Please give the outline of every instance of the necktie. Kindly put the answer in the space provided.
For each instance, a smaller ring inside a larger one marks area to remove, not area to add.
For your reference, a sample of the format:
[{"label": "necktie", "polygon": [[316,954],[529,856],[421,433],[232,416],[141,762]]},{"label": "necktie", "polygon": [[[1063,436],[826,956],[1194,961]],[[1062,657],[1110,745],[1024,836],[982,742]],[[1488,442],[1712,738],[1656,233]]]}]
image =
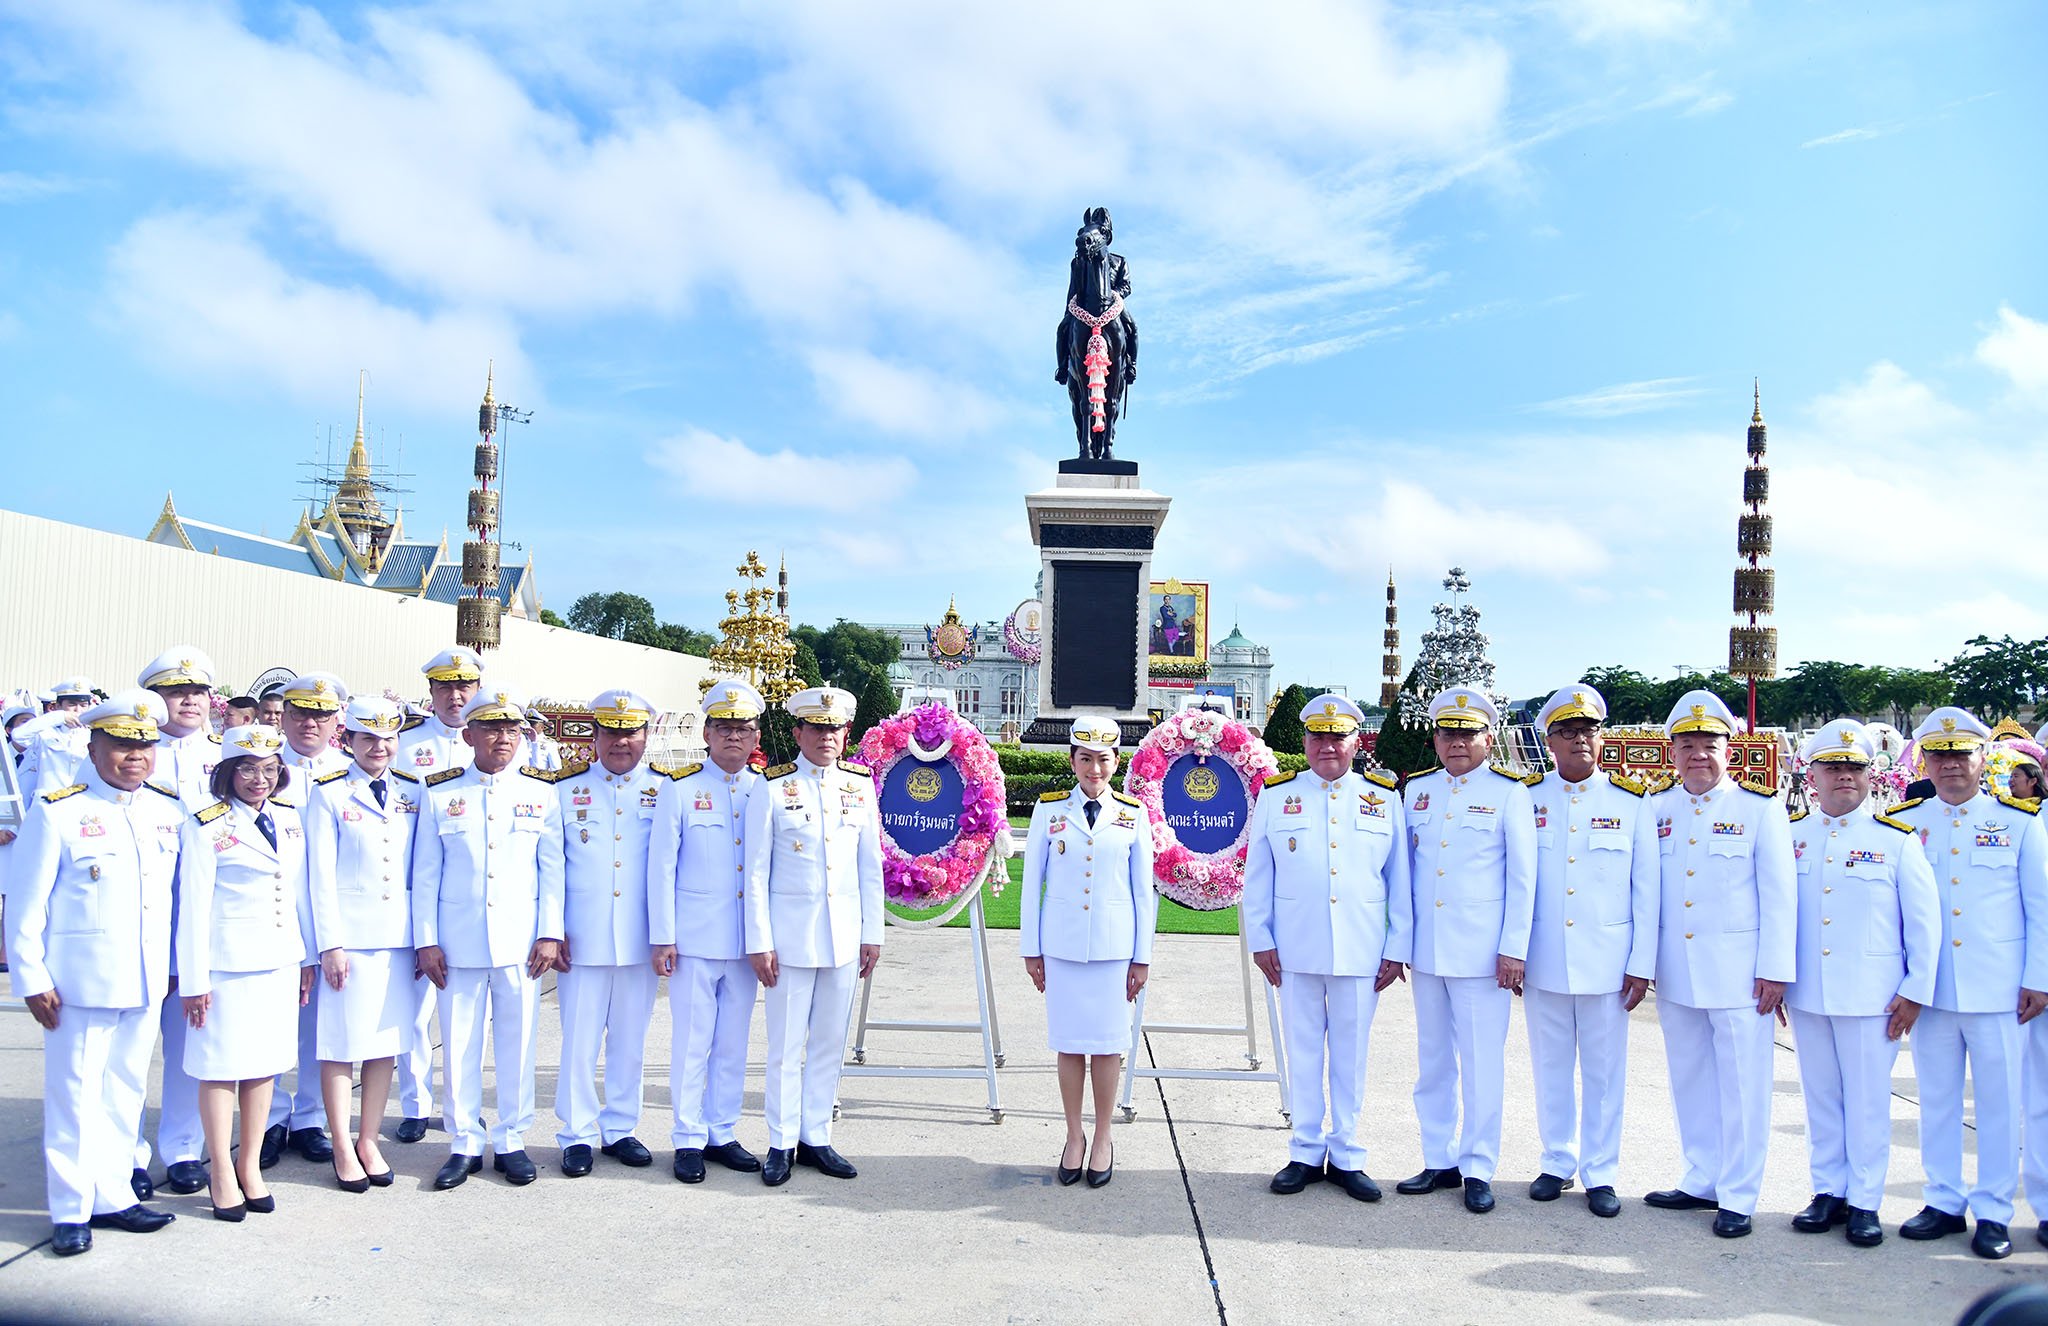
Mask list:
[{"label": "necktie", "polygon": [[387,806],[387,787],[384,778],[378,777],[371,780],[369,785],[381,809]]},{"label": "necktie", "polygon": [[1085,815],[1088,826],[1092,829],[1096,822],[1100,807],[1098,801],[1090,799],[1086,802],[1084,808]]},{"label": "necktie", "polygon": [[255,816],[255,824],[274,851],[277,846],[277,839],[273,823],[271,819],[266,812],[258,811]]}]

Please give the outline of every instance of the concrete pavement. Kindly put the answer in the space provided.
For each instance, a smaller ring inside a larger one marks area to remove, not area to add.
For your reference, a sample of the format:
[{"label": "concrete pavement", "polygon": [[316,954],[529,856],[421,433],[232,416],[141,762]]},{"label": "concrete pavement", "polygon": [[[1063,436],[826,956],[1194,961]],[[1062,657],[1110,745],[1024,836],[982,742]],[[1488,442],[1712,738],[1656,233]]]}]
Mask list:
[{"label": "concrete pavement", "polygon": [[[1101,1315],[1137,1322],[1418,1321],[1946,1322],[1982,1291],[2048,1273],[2023,1202],[2010,1261],[1982,1263],[1959,1237],[1928,1245],[1900,1241],[1895,1226],[1920,1208],[1914,1081],[1905,1055],[1895,1082],[1895,1141],[1882,1247],[1867,1251],[1787,1226],[1809,1195],[1795,1059],[1781,1032],[1773,1146],[1754,1235],[1732,1243],[1710,1237],[1707,1214],[1655,1212],[1639,1196],[1676,1179],[1679,1158],[1660,1037],[1648,1004],[1633,1017],[1621,1218],[1595,1220],[1576,1190],[1545,1206],[1524,1196],[1538,1157],[1525,1035],[1518,1012],[1509,1037],[1507,1110],[1496,1212],[1473,1217],[1453,1192],[1400,1198],[1391,1186],[1421,1166],[1413,1109],[1414,1017],[1405,985],[1387,992],[1376,1019],[1363,1133],[1386,1200],[1362,1205],[1323,1185],[1284,1199],[1264,1188],[1287,1154],[1274,1085],[1200,1079],[1138,1084],[1135,1121],[1116,1124],[1116,1180],[1102,1191],[1053,1183],[1062,1130],[1042,1010],[1005,933],[992,936],[1007,1064],[1000,1074],[1004,1122],[990,1123],[980,1081],[848,1078],[835,1143],[862,1171],[850,1184],[803,1170],[782,1190],[713,1167],[707,1183],[686,1188],[668,1175],[667,1001],[657,1003],[640,1137],[658,1156],[655,1168],[632,1172],[603,1157],[588,1179],[558,1173],[552,1107],[560,1025],[551,995],[542,1008],[538,1117],[527,1141],[542,1178],[528,1189],[511,1189],[488,1168],[451,1194],[427,1189],[448,1140],[438,1129],[414,1147],[384,1141],[400,1182],[359,1196],[338,1192],[327,1169],[289,1157],[270,1173],[279,1211],[234,1226],[210,1220],[204,1195],[158,1199],[181,1219],[151,1237],[100,1231],[87,1257],[50,1256],[40,1153],[41,1033],[23,1013],[0,1014],[0,1316],[50,1321],[347,1320],[392,1313],[407,1321],[641,1318],[759,1322],[800,1320],[1064,1322]],[[966,932],[891,930],[874,1004],[877,1019],[961,1019],[975,1013]],[[1158,941],[1149,1014],[1153,1022],[1231,1022],[1241,1008],[1235,939],[1171,935]],[[869,1062],[966,1065],[979,1058],[972,1036],[871,1032]],[[1243,1044],[1221,1038],[1152,1035],[1146,1052],[1163,1066],[1242,1068]],[[755,1152],[765,1150],[757,1061],[739,1136]]]}]

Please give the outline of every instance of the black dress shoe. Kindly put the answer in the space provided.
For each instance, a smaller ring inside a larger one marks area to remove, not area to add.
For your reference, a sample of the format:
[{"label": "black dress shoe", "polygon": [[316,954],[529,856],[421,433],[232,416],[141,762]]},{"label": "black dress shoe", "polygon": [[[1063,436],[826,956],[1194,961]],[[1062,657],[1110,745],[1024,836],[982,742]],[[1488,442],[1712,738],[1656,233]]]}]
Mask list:
[{"label": "black dress shoe", "polygon": [[470,1175],[481,1170],[481,1157],[453,1154],[439,1169],[432,1183],[434,1190],[448,1190],[462,1185]]},{"label": "black dress shoe", "polygon": [[1542,1172],[1529,1186],[1528,1196],[1534,1201],[1545,1202],[1557,1200],[1562,1193],[1574,1186],[1574,1180]]},{"label": "black dress shoe", "polygon": [[1996,1260],[2009,1257],[2013,1250],[2007,1224],[1979,1219],[1971,1244],[1972,1251],[1981,1258]]},{"label": "black dress shoe", "polygon": [[[1312,1165],[1297,1161],[1291,1161],[1273,1176],[1269,1184],[1270,1191],[1282,1195],[1293,1195],[1302,1192],[1308,1184],[1323,1182],[1326,1169],[1321,1165]],[[1078,1168],[1071,1171],[1062,1166],[1060,1181],[1064,1184],[1074,1182],[1079,1176]],[[1069,1178],[1070,1173],[1075,1177]]]},{"label": "black dress shoe", "polygon": [[1876,1211],[1850,1207],[1846,1207],[1846,1239],[1850,1244],[1860,1247],[1873,1247],[1882,1243],[1884,1237],[1882,1226]]},{"label": "black dress shoe", "polygon": [[167,1168],[165,1187],[174,1194],[187,1195],[198,1192],[207,1186],[208,1178],[204,1165],[198,1161],[172,1162]]},{"label": "black dress shoe", "polygon": [[287,1145],[305,1160],[316,1163],[331,1161],[334,1153],[331,1142],[325,1132],[317,1127],[290,1131]]},{"label": "black dress shoe", "polygon": [[1463,1197],[1465,1208],[1474,1213],[1487,1213],[1494,1209],[1496,1202],[1488,1181],[1474,1178],[1467,1178],[1463,1180],[1464,1193]]},{"label": "black dress shoe", "polygon": [[1718,1212],[1712,1226],[1712,1232],[1717,1237],[1731,1239],[1748,1235],[1752,1228],[1752,1217],[1723,1209]]},{"label": "black dress shoe", "polygon": [[1718,1202],[1712,1199],[1695,1196],[1680,1189],[1658,1190],[1646,1194],[1643,1200],[1652,1207],[1671,1210],[1719,1210]]},{"label": "black dress shoe", "polygon": [[401,1120],[395,1130],[395,1137],[398,1142],[408,1144],[418,1142],[424,1138],[428,1130],[427,1121],[423,1118],[406,1117]]},{"label": "black dress shoe", "polygon": [[1595,1216],[1603,1218],[1613,1218],[1619,1215],[1622,1207],[1613,1187],[1604,1185],[1590,1188],[1586,1192],[1588,1208]]},{"label": "black dress shoe", "polygon": [[1899,1231],[1903,1238],[1915,1241],[1927,1241],[1966,1231],[1969,1224],[1964,1216],[1951,1214],[1927,1205],[1920,1213],[1904,1222]]},{"label": "black dress shoe", "polygon": [[2037,1241],[2048,1247],[2048,1220],[2043,1220],[2038,1224],[2036,1233]]},{"label": "black dress shoe", "polygon": [[794,1154],[794,1163],[815,1168],[829,1177],[841,1179],[854,1179],[857,1175],[857,1169],[829,1145],[815,1147],[799,1141]]},{"label": "black dress shoe", "polygon": [[1335,1186],[1357,1200],[1368,1202],[1379,1202],[1382,1197],[1381,1187],[1362,1170],[1355,1171],[1343,1169],[1332,1165],[1327,1168],[1327,1179]]},{"label": "black dress shoe", "polygon": [[263,1135],[259,1153],[259,1168],[266,1170],[272,1168],[280,1161],[290,1133],[284,1124],[269,1126]]},{"label": "black dress shoe", "polygon": [[701,1148],[684,1148],[675,1151],[672,1166],[672,1174],[680,1182],[694,1184],[703,1182],[706,1176],[705,1153]]},{"label": "black dress shoe", "polygon": [[138,1202],[145,1202],[152,1199],[155,1194],[154,1184],[147,1169],[138,1167],[131,1172],[131,1188]]},{"label": "black dress shoe", "polygon": [[141,1234],[152,1233],[175,1221],[175,1215],[169,1212],[152,1210],[138,1204],[117,1212],[94,1214],[91,1218],[91,1227],[121,1230],[125,1232]]},{"label": "black dress shoe", "polygon": [[523,1186],[534,1182],[537,1177],[537,1168],[523,1150],[494,1155],[493,1165],[495,1170],[503,1174],[508,1182],[514,1186]]},{"label": "black dress shoe", "polygon": [[733,1171],[743,1173],[760,1172],[761,1161],[735,1140],[702,1148],[704,1159],[716,1162]]},{"label": "black dress shoe", "polygon": [[1845,1199],[1831,1194],[1815,1194],[1808,1206],[1791,1219],[1793,1229],[1803,1233],[1821,1233],[1849,1219],[1849,1208]]},{"label": "black dress shoe", "polygon": [[791,1168],[794,1152],[789,1149],[780,1149],[771,1147],[768,1151],[761,1170],[763,1182],[767,1186],[780,1186],[787,1183],[791,1174]]},{"label": "black dress shoe", "polygon": [[630,1135],[602,1147],[602,1153],[629,1167],[639,1168],[651,1166],[653,1159],[651,1152],[635,1138]]},{"label": "black dress shoe", "polygon": [[593,1168],[593,1150],[588,1144],[572,1144],[561,1151],[560,1172],[567,1177],[581,1177],[590,1174]]},{"label": "black dress shoe", "polygon": [[1105,1169],[1097,1170],[1091,1167],[1086,1171],[1086,1178],[1087,1186],[1093,1189],[1097,1189],[1107,1186],[1113,1178],[1114,1164],[1113,1146],[1110,1163]]},{"label": "black dress shoe", "polygon": [[[1064,1163],[1065,1146],[1063,1146],[1056,1172],[1057,1181],[1062,1186],[1071,1186],[1080,1181],[1084,1171],[1080,1164],[1070,1167]],[[1089,1140],[1084,1136],[1081,1143],[1081,1160],[1085,1163]]]},{"label": "black dress shoe", "polygon": [[1396,1191],[1404,1195],[1417,1195],[1437,1190],[1457,1188],[1463,1184],[1462,1176],[1457,1168],[1445,1169],[1434,1169],[1426,1168],[1414,1176],[1397,1184]]},{"label": "black dress shoe", "polygon": [[61,1257],[74,1256],[88,1251],[92,1245],[90,1225],[83,1223],[59,1223],[54,1225],[51,1247],[54,1254]]}]

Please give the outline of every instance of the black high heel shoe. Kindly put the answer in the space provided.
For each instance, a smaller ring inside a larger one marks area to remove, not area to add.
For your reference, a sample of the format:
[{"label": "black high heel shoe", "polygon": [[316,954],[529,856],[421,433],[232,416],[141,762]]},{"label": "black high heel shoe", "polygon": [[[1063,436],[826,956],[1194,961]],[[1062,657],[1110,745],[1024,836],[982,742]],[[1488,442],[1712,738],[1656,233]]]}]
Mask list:
[{"label": "black high heel shoe", "polygon": [[350,1179],[343,1178],[340,1174],[337,1161],[334,1166],[335,1180],[337,1187],[342,1191],[354,1194],[360,1194],[368,1191],[371,1182],[367,1176]]},{"label": "black high heel shoe", "polygon": [[245,1203],[246,1209],[250,1212],[258,1214],[266,1214],[273,1213],[276,1209],[276,1203],[273,1195],[266,1195],[259,1198],[254,1197],[246,1198]]},{"label": "black high heel shoe", "polygon": [[1090,1188],[1100,1188],[1108,1185],[1113,1177],[1114,1163],[1113,1143],[1110,1164],[1102,1170],[1097,1170],[1090,1168],[1087,1172],[1087,1183]]},{"label": "black high heel shoe", "polygon": [[[1082,1166],[1067,1167],[1064,1163],[1065,1148],[1063,1147],[1060,1158],[1061,1162],[1057,1168],[1057,1178],[1060,1186],[1070,1186],[1079,1181],[1083,1172]],[[1084,1136],[1082,1147],[1082,1159],[1084,1163],[1088,1147],[1088,1139]]]},{"label": "black high heel shoe", "polygon": [[367,1164],[363,1159],[359,1143],[356,1149],[357,1162],[364,1167],[367,1183],[373,1187],[383,1188],[392,1186],[395,1181],[394,1171],[388,1167],[380,1172],[371,1172]]}]

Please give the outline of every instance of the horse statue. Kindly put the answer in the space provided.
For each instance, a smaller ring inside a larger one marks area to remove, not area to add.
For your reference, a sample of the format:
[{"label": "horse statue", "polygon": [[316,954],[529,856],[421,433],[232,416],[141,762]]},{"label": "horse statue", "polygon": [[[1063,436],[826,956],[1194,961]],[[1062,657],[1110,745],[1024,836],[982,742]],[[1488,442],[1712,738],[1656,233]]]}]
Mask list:
[{"label": "horse statue", "polygon": [[1057,330],[1055,382],[1067,387],[1081,460],[1111,460],[1117,421],[1123,410],[1126,388],[1135,381],[1138,340],[1135,326],[1123,303],[1132,291],[1124,258],[1109,251],[1114,233],[1107,208],[1088,208],[1076,236],[1065,313]]}]

